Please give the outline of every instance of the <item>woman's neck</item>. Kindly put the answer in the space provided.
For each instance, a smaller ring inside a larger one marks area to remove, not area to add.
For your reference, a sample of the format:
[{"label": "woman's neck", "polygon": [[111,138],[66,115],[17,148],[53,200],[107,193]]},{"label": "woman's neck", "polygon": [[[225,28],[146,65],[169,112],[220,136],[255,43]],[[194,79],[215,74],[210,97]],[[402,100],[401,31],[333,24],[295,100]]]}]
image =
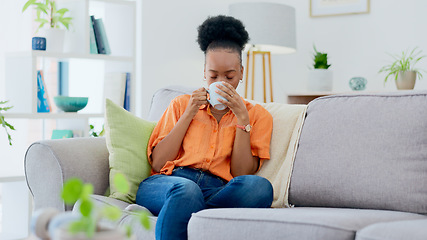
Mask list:
[{"label": "woman's neck", "polygon": [[213,107],[210,107],[210,110],[212,114],[216,119],[218,123],[219,123],[221,119],[229,110],[229,108],[227,108],[223,110],[218,110]]}]

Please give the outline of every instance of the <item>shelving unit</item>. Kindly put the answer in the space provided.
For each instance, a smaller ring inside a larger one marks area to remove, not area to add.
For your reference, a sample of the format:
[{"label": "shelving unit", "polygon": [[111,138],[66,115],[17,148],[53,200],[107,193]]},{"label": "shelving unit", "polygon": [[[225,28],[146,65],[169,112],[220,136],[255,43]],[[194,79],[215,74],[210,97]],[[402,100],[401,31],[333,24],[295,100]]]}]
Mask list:
[{"label": "shelving unit", "polygon": [[[6,97],[14,107],[5,114],[6,119],[41,119],[44,125],[44,119],[51,119],[56,120],[57,129],[67,129],[67,126],[78,125],[86,137],[88,133],[88,126],[90,119],[103,119],[103,104],[104,100],[103,91],[105,74],[112,72],[129,72],[131,86],[130,111],[135,112],[135,64],[136,58],[135,54],[136,44],[136,5],[135,1],[119,0],[58,0],[58,6],[69,8],[69,14],[73,19],[73,24],[70,30],[66,32],[64,43],[64,52],[29,51],[25,52],[11,53],[6,55]],[[85,96],[90,98],[87,107],[77,113],[67,113],[59,112],[54,105],[53,98],[57,93],[57,79],[54,75],[56,65],[54,64],[60,61],[69,63],[69,75],[68,82],[69,96]],[[111,55],[90,54],[90,18],[91,14],[103,19],[104,24],[111,51]],[[51,113],[37,113],[37,70],[42,70],[44,74],[43,80],[47,86],[49,102],[53,109]]]}]

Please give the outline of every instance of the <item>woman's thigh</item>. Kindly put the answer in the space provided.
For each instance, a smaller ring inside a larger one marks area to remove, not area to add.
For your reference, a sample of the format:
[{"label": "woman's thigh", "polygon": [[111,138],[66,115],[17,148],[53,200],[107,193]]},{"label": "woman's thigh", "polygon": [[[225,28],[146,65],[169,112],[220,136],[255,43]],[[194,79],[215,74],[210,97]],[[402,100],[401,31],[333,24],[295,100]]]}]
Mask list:
[{"label": "woman's thigh", "polygon": [[254,175],[243,175],[234,178],[223,187],[218,189],[218,191],[210,196],[210,197],[206,202],[206,207],[211,208],[225,207],[236,208],[240,207],[245,208],[265,208],[270,207],[273,200],[273,189],[271,183],[266,179],[262,177]]},{"label": "woman's thigh", "polygon": [[183,198],[197,198],[201,195],[201,191],[199,187],[192,181],[188,179],[181,177],[172,176],[164,175],[154,175],[147,178],[140,183],[137,193],[136,198],[136,203],[147,208],[153,215],[158,215],[163,206],[167,199],[173,195]]}]

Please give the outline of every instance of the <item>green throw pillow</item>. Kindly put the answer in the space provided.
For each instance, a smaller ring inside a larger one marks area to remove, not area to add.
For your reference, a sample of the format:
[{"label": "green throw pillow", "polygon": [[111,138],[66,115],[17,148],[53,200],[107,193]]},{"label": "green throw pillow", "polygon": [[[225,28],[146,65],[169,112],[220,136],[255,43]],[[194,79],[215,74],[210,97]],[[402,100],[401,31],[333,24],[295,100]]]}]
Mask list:
[{"label": "green throw pillow", "polygon": [[128,194],[123,194],[117,191],[114,186],[110,186],[110,197],[130,203],[135,203],[137,190],[140,182],[150,175],[151,167],[147,159],[147,147],[150,136],[156,124],[155,122],[150,122],[137,117],[111,101],[107,98],[105,113],[105,134],[107,146],[109,152],[110,182],[111,184],[115,174],[119,172],[125,175],[130,185],[130,190]]}]

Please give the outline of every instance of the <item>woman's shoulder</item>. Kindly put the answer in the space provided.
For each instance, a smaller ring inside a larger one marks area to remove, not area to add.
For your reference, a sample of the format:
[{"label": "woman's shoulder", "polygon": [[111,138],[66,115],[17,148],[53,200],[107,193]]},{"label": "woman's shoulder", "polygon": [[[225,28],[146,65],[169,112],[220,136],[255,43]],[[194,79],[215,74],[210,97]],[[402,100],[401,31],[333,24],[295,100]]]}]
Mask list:
[{"label": "woman's shoulder", "polygon": [[248,111],[250,115],[255,116],[269,117],[272,118],[272,117],[269,111],[265,109],[262,105],[258,104],[255,102],[251,102],[244,100],[244,102]]},{"label": "woman's shoulder", "polygon": [[184,95],[180,95],[174,98],[171,102],[171,104],[172,104],[176,105],[174,104],[182,105],[187,106],[185,105],[189,103],[188,102],[191,96],[188,94],[182,94]]}]

